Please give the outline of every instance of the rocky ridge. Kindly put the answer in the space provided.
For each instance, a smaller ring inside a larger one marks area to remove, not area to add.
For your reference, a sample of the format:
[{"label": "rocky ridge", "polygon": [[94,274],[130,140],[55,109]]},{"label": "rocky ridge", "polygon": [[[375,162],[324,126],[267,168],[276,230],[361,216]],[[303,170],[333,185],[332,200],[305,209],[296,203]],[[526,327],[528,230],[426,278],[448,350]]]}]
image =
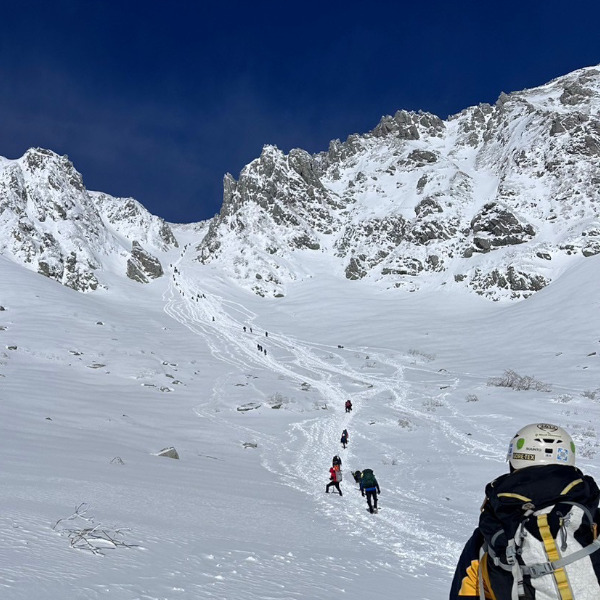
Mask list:
[{"label": "rocky ridge", "polygon": [[202,263],[217,261],[232,276],[261,296],[281,296],[302,270],[296,266],[318,253],[331,257],[333,270],[345,278],[412,290],[431,284],[462,285],[494,300],[523,298],[544,287],[561,272],[565,260],[575,260],[600,253],[600,113],[600,68],[585,68],[537,88],[501,95],[496,104],[473,106],[445,120],[429,113],[400,111],[393,116],[385,116],[371,132],[331,142],[328,152],[313,155],[294,149],[287,155],[271,145],[242,170],[237,181],[230,175],[225,176],[223,208],[196,249]]},{"label": "rocky ridge", "polygon": [[[315,275],[315,265],[351,282],[410,290],[447,285],[464,287],[493,300],[522,299],[550,284],[568,264],[600,253],[600,68],[592,67],[570,73],[538,88],[500,95],[496,103],[473,106],[444,120],[430,113],[401,111],[383,117],[372,131],[331,142],[327,151],[312,155],[298,148],[286,154],[270,145],[235,178],[225,175],[222,211],[205,226],[188,226],[199,233],[194,247],[199,263],[211,264],[256,294],[275,298],[287,294],[293,282]],[[0,254],[76,290],[89,292],[106,285],[109,270],[144,284],[164,275],[160,257],[178,245],[172,226],[150,213],[137,201],[88,190],[69,159],[44,149],[31,149],[18,160],[0,159]]]}]

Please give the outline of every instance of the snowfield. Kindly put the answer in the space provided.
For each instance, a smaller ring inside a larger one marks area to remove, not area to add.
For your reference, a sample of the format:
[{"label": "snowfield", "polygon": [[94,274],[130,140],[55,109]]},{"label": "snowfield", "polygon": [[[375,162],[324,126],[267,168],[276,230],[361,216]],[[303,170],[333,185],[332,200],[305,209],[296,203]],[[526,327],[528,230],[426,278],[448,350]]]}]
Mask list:
[{"label": "snowfield", "polygon": [[[226,279],[214,264],[200,265],[193,250],[194,232],[178,228],[180,248],[165,254],[166,275],[145,286],[105,272],[108,288],[83,295],[0,257],[0,475],[0,597],[6,600],[190,600],[194,599],[263,600],[386,597],[426,600],[446,599],[456,559],[477,521],[485,483],[507,470],[505,455],[510,437],[527,422],[548,421],[566,427],[578,444],[578,466],[599,479],[597,425],[600,414],[600,256],[575,261],[556,281],[529,299],[516,303],[490,302],[450,283],[415,293],[383,289],[338,277],[328,257],[308,252],[303,280],[289,286],[285,299],[262,299]],[[372,467],[382,488],[379,514],[369,514],[350,471]],[[324,493],[333,454],[343,457],[343,496]],[[532,377],[529,391],[488,384],[512,377]],[[175,447],[180,460],[156,456],[163,448]],[[338,440],[344,427],[349,430],[349,447],[343,451]],[[343,411],[349,397],[354,411]]]}]

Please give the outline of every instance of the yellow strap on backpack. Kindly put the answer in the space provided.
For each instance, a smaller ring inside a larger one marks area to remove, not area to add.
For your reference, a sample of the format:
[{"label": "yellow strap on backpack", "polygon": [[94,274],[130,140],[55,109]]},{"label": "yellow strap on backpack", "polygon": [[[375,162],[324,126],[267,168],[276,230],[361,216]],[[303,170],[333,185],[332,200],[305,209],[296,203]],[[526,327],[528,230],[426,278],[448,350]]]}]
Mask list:
[{"label": "yellow strap on backpack", "polygon": [[[550,562],[555,562],[561,558],[560,554],[556,545],[556,542],[551,533],[549,524],[547,514],[542,514],[537,517],[537,523],[547,556]],[[567,574],[564,568],[554,570],[553,575],[555,579],[561,600],[574,600],[573,593],[568,580]]]}]

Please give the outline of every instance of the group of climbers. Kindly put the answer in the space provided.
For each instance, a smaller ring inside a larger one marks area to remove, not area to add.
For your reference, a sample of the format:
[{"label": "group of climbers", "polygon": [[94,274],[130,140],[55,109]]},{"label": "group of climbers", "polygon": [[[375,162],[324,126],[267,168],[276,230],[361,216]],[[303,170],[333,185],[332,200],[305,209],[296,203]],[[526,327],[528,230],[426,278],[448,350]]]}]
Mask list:
[{"label": "group of climbers", "polygon": [[[257,349],[259,353],[263,353],[266,357],[267,355],[267,349],[262,345],[263,344],[257,343]],[[242,329],[244,333],[248,333],[252,334],[254,329],[250,326],[245,326],[245,324]],[[265,331],[265,336],[268,337],[268,333],[269,332]]]},{"label": "group of climbers", "polygon": [[[352,474],[355,482],[359,484],[359,488],[363,497],[367,498],[368,509],[371,514],[378,512],[378,494],[381,493],[379,484],[374,474],[372,469],[365,469],[362,471],[354,471]],[[328,493],[333,486],[341,496],[343,495],[340,486],[343,479],[342,468],[342,461],[339,455],[335,455],[332,461],[332,465],[329,470],[330,478],[329,482],[326,486],[326,493]],[[348,443],[349,437],[348,430],[344,428],[340,440],[343,448],[345,449]],[[346,412],[352,411],[352,404],[350,400],[346,400],[345,407]]]},{"label": "group of climbers", "polygon": [[[372,469],[364,469],[362,472],[358,470],[352,473],[355,482],[359,484],[359,488],[363,497],[366,497],[369,511],[372,514],[378,512],[378,494],[381,493],[379,484]],[[342,459],[337,455],[333,457],[332,466],[329,470],[330,476],[330,481],[326,486],[326,493],[329,493],[330,487],[335,487],[340,496],[343,495],[339,485],[343,478],[341,469]]]}]

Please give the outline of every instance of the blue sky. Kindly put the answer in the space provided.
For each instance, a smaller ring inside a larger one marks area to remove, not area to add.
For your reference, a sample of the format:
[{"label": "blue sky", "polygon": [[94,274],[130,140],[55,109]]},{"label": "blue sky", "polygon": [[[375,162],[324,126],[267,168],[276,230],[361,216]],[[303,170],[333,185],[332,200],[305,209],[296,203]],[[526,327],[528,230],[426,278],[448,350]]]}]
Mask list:
[{"label": "blue sky", "polygon": [[119,196],[133,196],[154,213],[172,222],[193,222],[212,217],[221,208],[223,175],[228,171],[237,177],[243,166],[258,156],[264,144],[274,144],[286,152],[297,146],[312,152],[326,150],[330,140],[368,131],[385,115],[400,109],[431,111],[443,118],[479,102],[494,102],[500,93],[537,86],[572,70],[600,63],[600,2],[511,1],[492,3],[468,1],[415,3],[375,1],[236,2],[105,0],[21,1],[3,5],[0,33],[0,155],[15,159],[35,145],[69,155],[89,188]]}]

